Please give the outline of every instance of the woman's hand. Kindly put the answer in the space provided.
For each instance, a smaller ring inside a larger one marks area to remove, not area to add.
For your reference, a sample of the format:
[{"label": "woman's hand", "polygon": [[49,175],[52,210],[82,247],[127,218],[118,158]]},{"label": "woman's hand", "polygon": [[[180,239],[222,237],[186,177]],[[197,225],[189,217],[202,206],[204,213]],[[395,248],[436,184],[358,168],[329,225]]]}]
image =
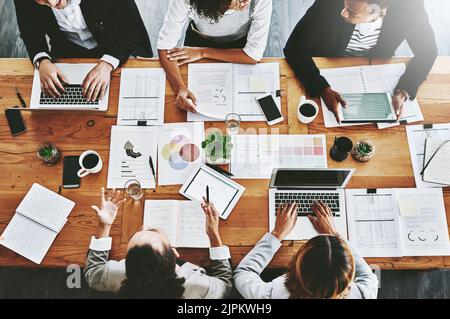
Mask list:
[{"label": "woman's hand", "polygon": [[325,103],[327,107],[334,115],[339,124],[340,124],[342,119],[340,117],[339,113],[339,109],[341,106],[345,108],[347,104],[338,92],[334,91],[329,87],[325,89],[324,89],[321,95],[321,96]]},{"label": "woman's hand", "polygon": [[181,109],[189,112],[196,113],[196,109],[195,109],[197,102],[196,98],[192,92],[186,88],[182,88],[178,91],[176,99],[176,105]]},{"label": "woman's hand", "polygon": [[39,64],[39,71],[41,86],[41,88],[45,95],[53,98],[57,98],[61,97],[61,95],[65,90],[63,84],[67,84],[68,82],[66,78],[58,68],[58,67],[49,60],[45,59]]},{"label": "woman's hand", "polygon": [[91,206],[96,212],[98,217],[100,230],[99,233],[100,237],[108,237],[110,229],[115,220],[119,208],[125,203],[127,199],[119,199],[121,192],[118,190],[113,190],[105,194],[105,190],[102,186],[101,191],[101,201],[100,208],[97,206]]},{"label": "woman's hand", "polygon": [[222,245],[219,230],[219,224],[220,220],[219,215],[214,205],[210,203],[208,203],[204,197],[204,201],[201,206],[205,213],[206,219],[206,232],[209,238],[211,243],[211,247],[221,247]]},{"label": "woman's hand", "polygon": [[403,107],[408,98],[408,94],[404,91],[403,90],[400,90],[396,91],[392,98],[392,103],[394,108],[396,112],[397,118],[400,119],[403,115]]},{"label": "woman's hand", "polygon": [[312,210],[316,216],[308,216],[311,222],[316,230],[319,234],[334,235],[332,236],[340,237],[340,235],[336,229],[331,209],[327,205],[321,201],[317,201],[312,206]]},{"label": "woman's hand", "polygon": [[179,66],[197,61],[204,58],[204,48],[194,47],[183,47],[181,48],[177,48],[170,50],[167,51],[167,58],[171,61],[177,61],[178,65]]},{"label": "woman's hand", "polygon": [[276,224],[274,229],[272,235],[282,241],[292,232],[295,227],[297,220],[297,212],[298,204],[289,204],[291,205],[279,206],[278,213],[276,219]]}]

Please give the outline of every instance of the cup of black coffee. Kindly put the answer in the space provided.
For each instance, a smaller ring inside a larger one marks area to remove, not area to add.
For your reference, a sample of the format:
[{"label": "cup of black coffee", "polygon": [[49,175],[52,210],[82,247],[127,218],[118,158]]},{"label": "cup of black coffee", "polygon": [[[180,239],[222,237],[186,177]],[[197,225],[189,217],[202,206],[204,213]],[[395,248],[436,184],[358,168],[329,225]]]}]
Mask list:
[{"label": "cup of black coffee", "polygon": [[97,152],[93,151],[85,151],[80,157],[79,163],[81,168],[79,172],[78,171],[78,176],[81,178],[86,176],[90,174],[95,174],[99,173],[102,169],[103,165],[100,155]]},{"label": "cup of black coffee", "polygon": [[317,116],[319,112],[319,108],[316,102],[315,101],[306,99],[307,98],[303,96],[301,100],[301,102],[298,109],[298,118],[300,122],[304,124],[308,124],[313,122]]},{"label": "cup of black coffee", "polygon": [[330,155],[333,160],[337,162],[341,162],[347,159],[353,148],[353,143],[349,138],[345,137],[336,137],[333,145],[330,151]]}]

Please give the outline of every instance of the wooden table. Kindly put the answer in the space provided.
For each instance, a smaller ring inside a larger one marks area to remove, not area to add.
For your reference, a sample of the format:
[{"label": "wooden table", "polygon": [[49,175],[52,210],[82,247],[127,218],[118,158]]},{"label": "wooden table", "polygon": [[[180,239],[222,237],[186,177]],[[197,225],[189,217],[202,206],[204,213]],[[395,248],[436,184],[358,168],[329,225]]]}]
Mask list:
[{"label": "wooden table", "polygon": [[[103,114],[58,112],[53,114],[42,112],[22,112],[29,132],[15,138],[11,137],[5,116],[0,116],[0,235],[8,224],[21,200],[33,183],[39,183],[57,192],[62,180],[62,163],[50,168],[41,164],[35,153],[39,144],[44,141],[54,142],[62,151],[64,155],[78,155],[89,149],[97,150],[107,165],[109,157],[110,127],[116,123],[118,105],[120,70],[116,70],[112,76],[109,111]],[[331,168],[357,168],[349,188],[403,188],[415,186],[405,129],[401,127],[380,131],[374,126],[325,129],[321,114],[313,124],[306,126],[299,123],[296,116],[296,108],[304,90],[284,59],[267,59],[263,62],[279,61],[281,66],[282,103],[283,113],[289,115],[284,122],[272,128],[267,127],[264,123],[244,123],[243,128],[266,128],[269,133],[292,134],[326,134],[329,149],[335,136],[346,135],[353,139],[368,138],[374,141],[378,150],[376,157],[367,164],[356,163],[352,159],[340,164],[328,160]],[[99,188],[106,185],[107,171],[106,166],[101,173],[84,178],[80,190],[63,190],[62,195],[76,202],[76,206],[69,218],[68,222],[54,243],[40,267],[64,267],[70,264],[84,265],[91,236],[96,233],[97,219],[90,206],[99,202]],[[225,244],[230,246],[234,266],[238,263],[268,230],[268,181],[245,180],[240,182],[248,189],[229,219],[221,223],[221,233]],[[438,59],[427,81],[422,85],[418,97],[427,123],[450,123],[450,57]],[[2,110],[19,104],[14,89],[15,84],[29,104],[34,69],[28,59],[0,59],[0,106]],[[121,209],[112,230],[113,244],[111,258],[119,259],[125,256],[127,243],[131,235],[141,227],[143,218],[143,202],[134,202]],[[450,257],[418,257],[414,258],[383,258],[367,260],[383,269],[417,269],[450,268]],[[404,62],[408,60],[370,60],[362,58],[344,58],[326,59],[320,58],[315,60],[321,68]],[[269,266],[274,267],[286,267],[301,246],[301,242],[286,241]],[[167,84],[165,117],[167,122],[186,122],[186,114],[175,107],[174,91]],[[5,248],[0,246],[0,266],[37,267],[33,263]],[[182,199],[178,194],[179,186],[158,187],[156,191],[146,191],[146,199]],[[208,265],[208,253],[206,249],[185,249],[181,251],[182,259],[202,265]],[[130,60],[124,67],[160,67],[158,60]],[[445,189],[446,218],[450,221],[450,189]],[[205,123],[206,128],[216,126],[223,128],[223,124]],[[87,125],[89,120],[95,120],[94,128]],[[187,66],[181,71],[187,79]],[[66,60],[62,62],[82,62],[79,60]]]}]

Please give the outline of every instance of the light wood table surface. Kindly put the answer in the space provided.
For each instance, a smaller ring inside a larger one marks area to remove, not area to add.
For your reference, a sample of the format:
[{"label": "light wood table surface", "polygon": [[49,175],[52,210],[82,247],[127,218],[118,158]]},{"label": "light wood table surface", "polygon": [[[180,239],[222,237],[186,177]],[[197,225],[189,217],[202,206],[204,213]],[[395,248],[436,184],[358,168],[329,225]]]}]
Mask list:
[{"label": "light wood table surface", "polygon": [[[98,203],[100,186],[106,186],[111,126],[116,124],[120,79],[120,68],[112,76],[109,108],[106,113],[54,112],[22,112],[28,132],[15,138],[11,137],[5,116],[0,116],[0,235],[4,230],[14,214],[17,207],[33,183],[39,183],[52,190],[57,191],[62,182],[62,163],[52,167],[45,166],[36,158],[36,150],[39,144],[45,141],[54,142],[62,151],[64,156],[79,155],[85,150],[93,149],[99,152],[105,164],[101,174],[85,177],[79,190],[63,190],[62,195],[76,202],[76,207],[70,215],[68,222],[55,241],[40,267],[64,267],[70,264],[84,265],[91,236],[96,234],[97,219],[90,206]],[[311,125],[301,125],[297,119],[296,109],[304,90],[284,59],[265,59],[264,62],[279,61],[281,70],[282,109],[286,119],[283,123],[270,128],[264,123],[243,123],[242,128],[266,129],[269,134],[326,134],[329,150],[336,136],[348,136],[354,141],[363,138],[368,138],[374,141],[377,147],[377,154],[369,163],[361,164],[350,159],[342,163],[328,162],[330,168],[356,168],[356,172],[350,184],[349,188],[410,188],[415,186],[405,127],[401,126],[386,130],[378,130],[374,125],[332,129],[325,129],[321,114]],[[230,247],[233,262],[235,266],[268,230],[268,181],[245,180],[237,181],[246,187],[246,192],[229,219],[221,222],[221,233],[224,243]],[[418,95],[418,99],[425,117],[425,123],[450,123],[450,57],[440,57],[436,62],[427,81],[422,85]],[[34,69],[28,59],[0,59],[0,107],[2,114],[6,108],[20,104],[15,94],[15,84],[29,105]],[[128,239],[143,225],[143,201],[130,203],[120,211],[112,229],[113,247],[110,258],[119,259],[125,257]],[[450,257],[369,258],[368,263],[375,264],[382,269],[419,269],[450,268]],[[407,62],[407,59],[373,60],[362,58],[317,58],[316,62],[320,68]],[[301,242],[286,241],[271,263],[270,267],[286,267],[301,246]],[[165,118],[166,123],[186,122],[186,114],[175,107],[175,94],[167,83]],[[0,245],[0,266],[37,267],[32,263]],[[180,186],[168,186],[146,191],[145,199],[183,199],[178,193]],[[209,261],[207,249],[181,249],[181,259],[206,266]],[[160,67],[158,60],[129,60],[124,67]],[[450,190],[444,190],[447,217],[450,221]],[[224,123],[205,123],[205,128],[218,127],[224,129]],[[94,62],[91,60],[82,60],[68,59],[59,62]],[[187,67],[182,68],[183,77],[187,80]],[[89,120],[95,120],[94,128],[87,125]]]}]

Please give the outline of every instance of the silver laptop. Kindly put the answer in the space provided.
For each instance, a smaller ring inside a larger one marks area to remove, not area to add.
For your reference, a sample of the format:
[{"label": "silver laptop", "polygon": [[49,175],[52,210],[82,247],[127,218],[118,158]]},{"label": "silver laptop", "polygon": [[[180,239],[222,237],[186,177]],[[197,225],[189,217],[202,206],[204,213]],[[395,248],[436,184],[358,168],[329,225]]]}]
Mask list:
[{"label": "silver laptop", "polygon": [[34,76],[31,101],[30,106],[30,110],[74,110],[107,111],[109,98],[109,85],[104,99],[100,101],[88,102],[82,95],[82,87],[81,85],[86,76],[97,64],[68,64],[56,63],[55,65],[58,67],[67,79],[69,83],[65,88],[66,90],[60,98],[55,98],[47,97],[41,90],[40,78],[38,69],[35,71]]},{"label": "silver laptop", "polygon": [[347,228],[347,221],[344,189],[350,180],[354,173],[354,169],[275,169],[272,175],[269,193],[269,227],[271,232],[274,229],[278,207],[285,204],[298,203],[298,220],[294,229],[285,240],[307,240],[319,235],[309,220],[307,215],[312,215],[311,205],[316,201],[320,200],[328,205],[333,212],[336,228],[342,236],[348,237]]}]

